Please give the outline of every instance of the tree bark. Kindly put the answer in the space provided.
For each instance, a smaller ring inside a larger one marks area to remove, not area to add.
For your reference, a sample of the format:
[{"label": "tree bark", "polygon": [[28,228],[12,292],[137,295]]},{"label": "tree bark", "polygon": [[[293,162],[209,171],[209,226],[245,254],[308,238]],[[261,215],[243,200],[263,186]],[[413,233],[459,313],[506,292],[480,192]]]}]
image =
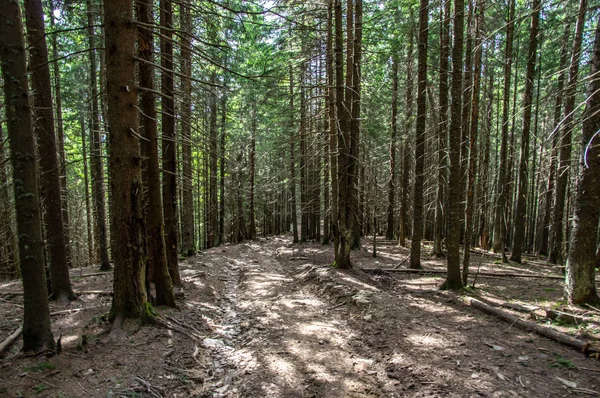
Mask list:
[{"label": "tree bark", "polygon": [[251,115],[251,131],[249,157],[249,185],[250,183],[249,192],[249,220],[247,234],[247,238],[252,240],[256,238],[255,213],[255,173],[256,139],[257,117],[256,102],[253,100]]},{"label": "tree bark", "polygon": [[394,219],[396,184],[396,152],[397,130],[398,76],[398,57],[395,48],[392,55],[392,92],[391,115],[391,119],[390,158],[390,171],[388,183],[388,194],[387,217],[386,239],[391,240],[395,239],[395,224]]},{"label": "tree bark", "polygon": [[172,0],[160,0],[160,12],[161,38],[160,42],[161,54],[161,66],[163,70],[161,74],[162,110],[162,167],[163,171],[162,182],[162,189],[163,209],[165,228],[165,242],[167,250],[167,259],[169,271],[173,284],[181,286],[178,263],[178,248],[177,185],[177,173],[175,119],[174,88],[173,73],[168,71],[173,71],[173,51]]},{"label": "tree bark", "polygon": [[591,62],[589,93],[584,114],[583,129],[581,140],[581,154],[572,228],[571,241],[566,270],[565,297],[570,304],[599,304],[600,300],[595,285],[596,250],[597,246],[598,226],[600,215],[600,144],[600,129],[600,22],[597,22],[594,45]]},{"label": "tree bark", "polygon": [[41,178],[41,191],[45,213],[45,220],[50,258],[52,298],[56,300],[72,300],[76,298],[72,290],[69,276],[62,210],[61,191],[55,131],[50,73],[44,23],[44,18],[41,0],[26,0],[25,5],[27,32],[29,43],[30,69],[32,73],[33,96],[36,121],[35,125],[42,177]]},{"label": "tree bark", "polygon": [[510,98],[510,91],[512,72],[514,22],[515,16],[515,4],[516,0],[509,0],[510,4],[510,8],[507,26],[504,74],[503,101],[502,126],[500,156],[497,187],[497,199],[495,209],[495,220],[493,236],[493,248],[494,252],[502,254],[502,260],[506,261],[505,244],[507,218],[506,212],[508,176],[507,163],[509,118]]},{"label": "tree bark", "polygon": [[192,87],[190,77],[192,72],[191,55],[191,41],[190,37],[192,28],[192,23],[190,5],[186,3],[179,4],[180,12],[180,23],[181,29],[185,32],[180,36],[181,44],[180,48],[181,56],[181,71],[182,75],[181,80],[182,99],[181,110],[181,147],[183,176],[182,177],[182,207],[183,209],[181,221],[181,247],[180,251],[182,255],[189,256],[194,255],[196,248],[195,243],[194,214],[193,210],[192,166],[191,132],[192,116]]},{"label": "tree bark", "polygon": [[296,191],[295,153],[295,137],[296,135],[294,129],[294,106],[293,71],[292,66],[290,64],[289,71],[289,86],[290,102],[289,106],[290,110],[290,137],[289,141],[290,145],[290,185],[291,207],[292,220],[293,242],[296,243],[299,241],[298,231],[297,214]]},{"label": "tree bark", "polygon": [[114,262],[114,294],[110,317],[113,322],[113,330],[118,331],[127,317],[141,322],[148,316],[145,277],[146,264],[145,239],[142,198],[141,163],[139,135],[135,131],[138,127],[138,113],[134,106],[137,102],[137,91],[133,85],[135,81],[135,65],[134,61],[135,41],[135,30],[131,22],[133,18],[132,3],[115,0],[104,0],[104,11],[106,24],[107,72],[107,101],[110,124],[108,145],[109,157],[111,233],[111,245]]},{"label": "tree bark", "polygon": [[525,87],[523,102],[523,127],[521,139],[519,174],[519,182],[517,194],[517,203],[515,215],[513,247],[510,260],[520,263],[525,239],[525,229],[527,217],[526,211],[527,207],[528,173],[529,151],[534,84],[537,49],[537,39],[539,28],[539,24],[541,4],[540,0],[533,0],[532,7],[532,14],[528,54]]},{"label": "tree bark", "polygon": [[91,116],[90,142],[91,150],[90,154],[92,178],[92,192],[95,214],[96,234],[97,238],[95,239],[98,251],[101,271],[106,271],[111,269],[108,253],[108,242],[106,220],[105,193],[104,192],[104,174],[102,160],[100,127],[98,103],[98,96],[96,61],[95,36],[93,25],[94,25],[94,17],[91,0],[86,0],[87,15],[88,23],[88,44],[90,48],[89,57],[90,66]]},{"label": "tree bark", "polygon": [[443,14],[442,21],[440,25],[440,60],[439,83],[439,118],[437,146],[438,165],[437,170],[437,185],[435,210],[434,233],[433,254],[437,257],[442,257],[443,253],[442,244],[444,232],[444,222],[445,218],[444,209],[448,170],[446,147],[448,124],[448,82],[450,27],[451,0],[444,0],[441,12]]},{"label": "tree bark", "polygon": [[553,264],[562,263],[563,241],[563,220],[565,209],[565,205],[568,179],[571,162],[573,119],[573,114],[575,107],[576,93],[582,42],[586,11],[587,11],[587,0],[580,0],[579,10],[576,25],[575,35],[573,43],[573,50],[569,70],[569,79],[564,93],[565,100],[564,111],[563,128],[559,154],[559,161],[553,211],[550,244],[550,251],[548,261]]},{"label": "tree bark", "polygon": [[88,266],[93,261],[94,249],[94,244],[92,226],[92,214],[90,202],[89,187],[88,156],[87,152],[85,119],[82,116],[80,122],[81,133],[82,149],[83,167],[85,194],[86,216],[87,230],[88,252]]},{"label": "tree bark", "polygon": [[[163,220],[158,147],[158,134],[154,88],[154,69],[152,65],[153,59],[152,51],[153,47],[153,32],[147,28],[139,27],[137,33],[139,57],[147,61],[139,64],[139,86],[149,90],[142,90],[140,97],[140,106],[142,114],[142,136],[145,138],[140,140],[142,154],[145,159],[144,185],[146,194],[145,213],[145,223],[146,245],[148,253],[148,281],[154,283],[156,293],[155,304],[176,307],[172,281],[169,274],[164,236],[164,224]],[[141,23],[149,24],[153,21],[152,12],[153,0],[137,0],[137,18]]]},{"label": "tree bark", "polygon": [[423,235],[423,200],[424,178],[425,137],[426,129],[426,117],[427,111],[426,107],[427,85],[427,67],[428,14],[429,0],[420,0],[419,25],[418,59],[417,74],[417,115],[415,133],[415,173],[413,207],[413,225],[411,243],[410,268],[414,269],[418,269],[422,268],[420,259],[421,249],[421,242]]},{"label": "tree bark", "polygon": [[454,45],[452,51],[452,74],[451,93],[452,97],[450,110],[451,114],[451,119],[449,131],[449,159],[450,163],[449,174],[448,208],[449,212],[447,242],[447,278],[440,288],[456,290],[462,287],[460,267],[460,253],[461,201],[463,196],[460,187],[460,162],[461,132],[462,124],[461,120],[462,100],[462,85],[464,22],[464,0],[456,0],[454,12]]},{"label": "tree bark", "polygon": [[27,76],[26,51],[20,6],[18,2],[10,0],[0,0],[0,7],[4,15],[0,19],[0,59],[4,85],[7,124],[13,174],[13,182],[17,220],[19,254],[24,293],[23,340],[23,351],[36,352],[43,348],[54,349],[54,341],[51,329],[44,265],[41,206],[39,199],[36,152],[32,120],[32,114]]}]

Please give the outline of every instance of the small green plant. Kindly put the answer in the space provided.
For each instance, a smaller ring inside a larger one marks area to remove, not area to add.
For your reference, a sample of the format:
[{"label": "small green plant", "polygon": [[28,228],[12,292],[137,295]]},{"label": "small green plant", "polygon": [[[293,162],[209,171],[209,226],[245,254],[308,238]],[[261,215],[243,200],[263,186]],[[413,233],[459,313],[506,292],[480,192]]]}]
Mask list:
[{"label": "small green plant", "polygon": [[28,368],[26,368],[26,370],[39,373],[43,372],[47,370],[53,370],[55,369],[55,365],[49,362],[43,362],[39,364]]},{"label": "small green plant", "polygon": [[48,389],[49,387],[46,385],[42,383],[41,383],[34,386],[33,389],[35,393],[35,394],[39,394]]},{"label": "small green plant", "polygon": [[551,287],[547,287],[543,289],[545,292],[554,292],[558,289]]},{"label": "small green plant", "polygon": [[564,358],[561,356],[557,356],[555,360],[550,363],[550,367],[554,368],[567,369],[574,369],[576,368],[572,361]]}]

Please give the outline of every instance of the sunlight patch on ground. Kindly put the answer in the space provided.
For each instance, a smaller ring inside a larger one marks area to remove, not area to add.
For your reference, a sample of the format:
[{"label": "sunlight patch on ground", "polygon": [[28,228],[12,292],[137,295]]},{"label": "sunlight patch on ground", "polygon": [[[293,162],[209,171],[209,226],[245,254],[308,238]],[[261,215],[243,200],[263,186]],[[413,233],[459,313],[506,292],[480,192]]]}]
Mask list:
[{"label": "sunlight patch on ground", "polygon": [[446,345],[443,338],[431,335],[430,333],[425,334],[415,333],[407,336],[406,340],[418,346],[442,348]]},{"label": "sunlight patch on ground", "polygon": [[381,290],[374,286],[363,282],[347,275],[340,274],[340,279],[347,282],[357,285],[364,289],[370,290],[376,292],[380,292]]},{"label": "sunlight patch on ground", "polygon": [[271,371],[283,376],[283,377],[288,383],[297,385],[300,381],[297,375],[297,370],[295,366],[287,360],[278,356],[274,355],[265,355],[265,361]]}]

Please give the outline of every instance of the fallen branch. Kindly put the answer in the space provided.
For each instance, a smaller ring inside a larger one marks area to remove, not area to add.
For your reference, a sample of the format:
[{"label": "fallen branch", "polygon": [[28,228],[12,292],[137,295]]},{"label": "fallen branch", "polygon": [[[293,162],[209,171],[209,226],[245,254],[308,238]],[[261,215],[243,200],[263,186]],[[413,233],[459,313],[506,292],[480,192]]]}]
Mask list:
[{"label": "fallen branch", "polygon": [[547,327],[525,320],[497,308],[493,307],[473,298],[467,298],[467,303],[473,307],[491,315],[494,315],[502,320],[523,330],[529,332],[533,332],[548,338],[559,343],[575,348],[588,355],[600,352],[600,347],[597,347],[597,343],[592,343],[583,341]]},{"label": "fallen branch", "polygon": [[[500,277],[507,277],[530,278],[543,279],[560,280],[564,280],[564,276],[554,275],[526,274],[516,273],[481,272],[479,272],[478,276],[491,278]],[[372,273],[382,273],[386,272],[399,273],[431,274],[446,274],[447,270],[429,269],[425,269],[421,270],[417,269],[406,269],[384,268],[362,268],[362,271]]]},{"label": "fallen branch", "polygon": [[600,324],[600,322],[594,319],[589,318],[580,316],[574,314],[566,313],[561,311],[546,309],[546,318],[557,321],[563,321],[572,324],[578,325],[584,323],[591,323]]},{"label": "fallen branch", "polygon": [[401,262],[394,266],[394,269],[397,269],[398,268],[410,258],[410,256],[406,256]]},{"label": "fallen branch", "polygon": [[103,272],[99,272],[86,274],[74,275],[72,276],[75,278],[82,278],[95,276],[112,275],[113,275],[111,272],[107,271]]},{"label": "fallen branch", "polygon": [[22,333],[23,327],[21,326],[17,329],[0,344],[0,354],[2,353],[12,345]]}]

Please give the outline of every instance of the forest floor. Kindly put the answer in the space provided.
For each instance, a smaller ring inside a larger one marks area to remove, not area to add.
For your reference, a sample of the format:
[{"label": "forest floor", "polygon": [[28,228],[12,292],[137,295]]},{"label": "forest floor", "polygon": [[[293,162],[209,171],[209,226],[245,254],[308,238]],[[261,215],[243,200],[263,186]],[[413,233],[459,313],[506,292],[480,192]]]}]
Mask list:
[{"label": "forest floor", "polygon": [[[467,397],[600,396],[600,363],[571,348],[521,330],[469,306],[464,299],[467,294],[490,303],[508,302],[530,308],[531,313],[511,312],[516,315],[589,340],[600,339],[600,310],[579,311],[590,321],[577,325],[543,319],[543,309],[558,308],[562,295],[562,280],[505,277],[477,278],[476,287],[460,294],[438,291],[443,275],[362,272],[361,268],[407,267],[408,250],[382,240],[375,259],[367,249],[353,253],[354,271],[332,270],[332,247],[314,243],[292,244],[288,235],[207,250],[180,263],[184,285],[179,296],[179,309],[158,308],[162,326],[145,326],[126,341],[111,342],[105,317],[110,307],[110,295],[93,294],[89,291],[111,291],[113,275],[90,268],[71,270],[75,290],[88,292],[70,304],[52,304],[54,337],[61,337],[62,353],[52,357],[24,357],[17,342],[0,362],[0,396],[14,397]],[[527,257],[525,264],[502,264],[491,254],[472,254],[473,272],[503,272],[560,275],[560,269]],[[22,318],[22,296],[9,293],[20,290],[20,283],[0,283],[0,342],[17,328]],[[445,260],[423,257],[424,268],[445,270]]]}]

